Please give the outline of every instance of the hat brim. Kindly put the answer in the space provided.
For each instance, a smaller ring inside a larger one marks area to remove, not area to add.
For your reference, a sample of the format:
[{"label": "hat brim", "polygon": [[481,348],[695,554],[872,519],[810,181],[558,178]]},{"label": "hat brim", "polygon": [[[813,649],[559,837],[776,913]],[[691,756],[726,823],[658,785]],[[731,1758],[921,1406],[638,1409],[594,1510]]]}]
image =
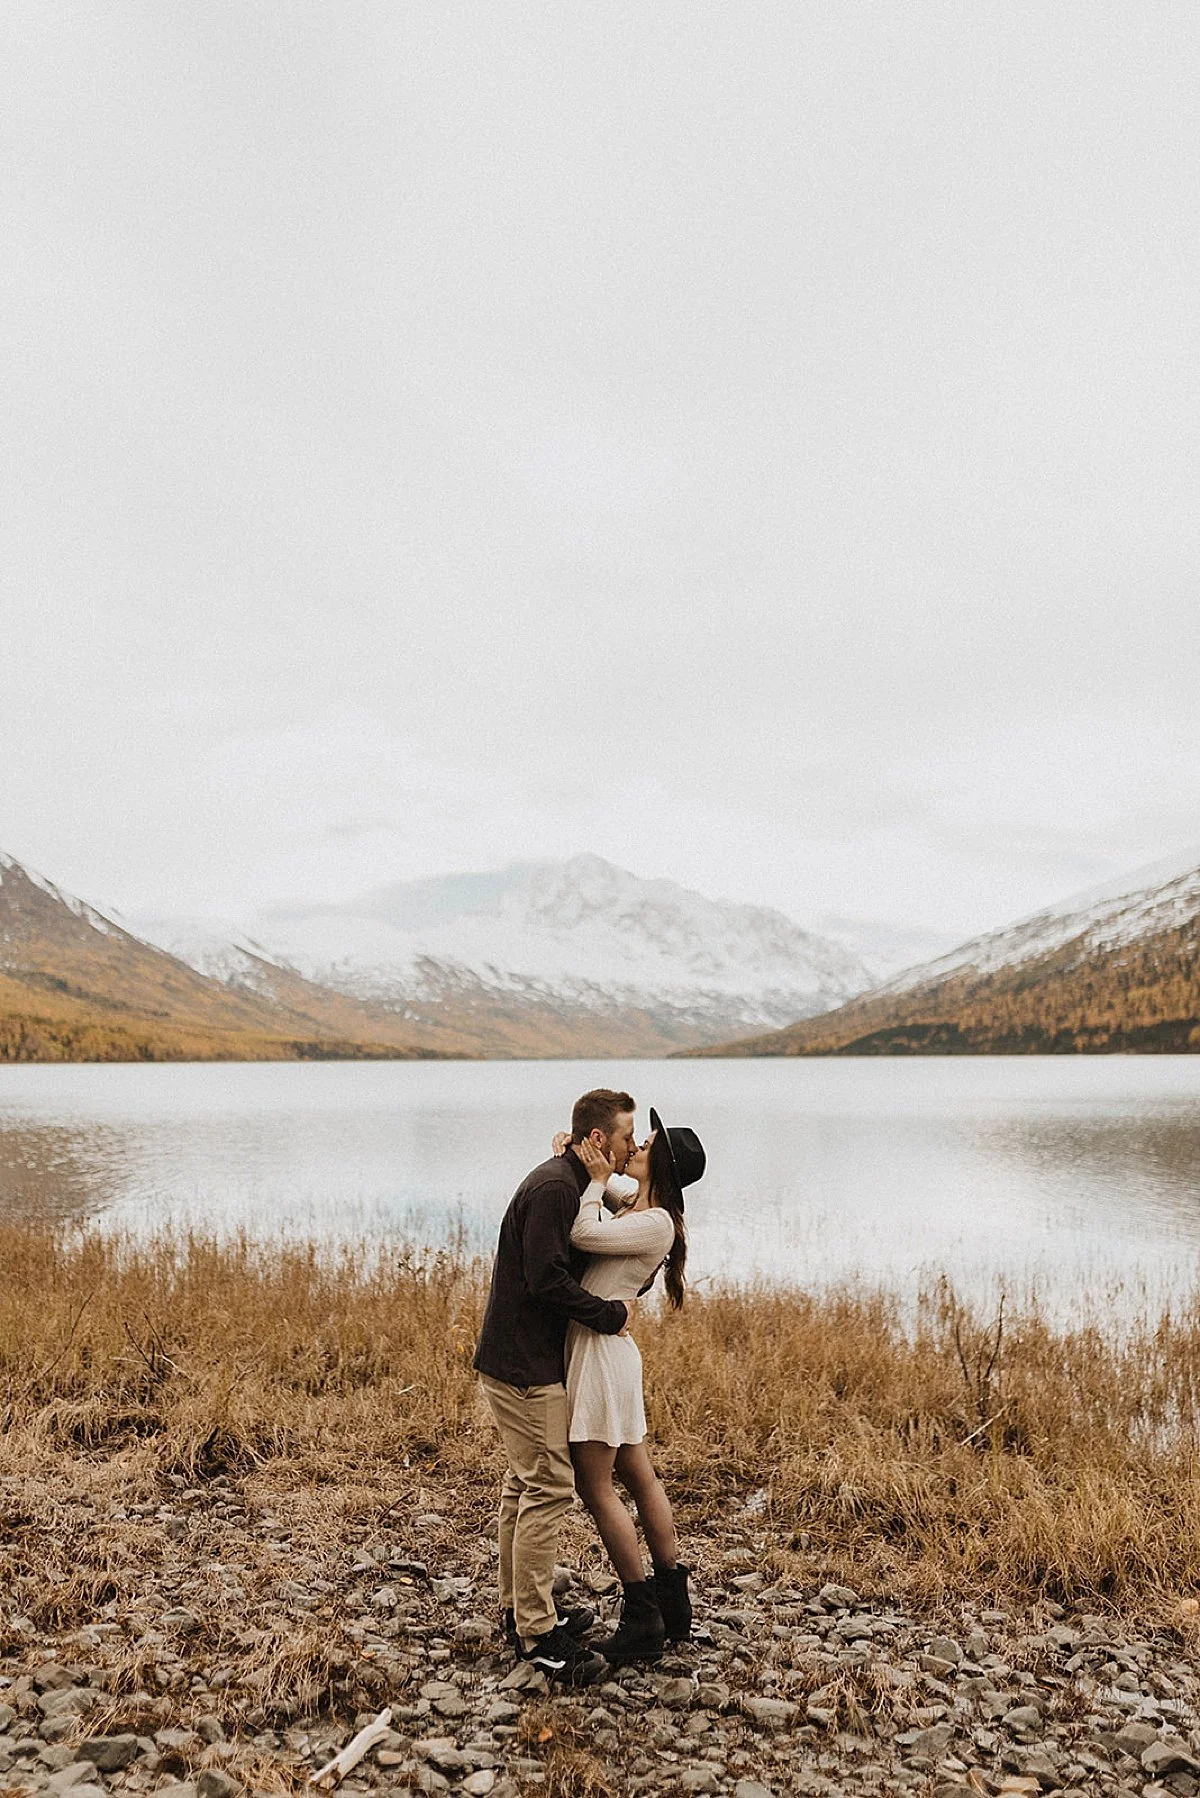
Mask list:
[{"label": "hat brim", "polygon": [[683,1187],[669,1132],[655,1109],[651,1106],[649,1113],[651,1128],[662,1140],[675,1182],[677,1189],[682,1196]]}]

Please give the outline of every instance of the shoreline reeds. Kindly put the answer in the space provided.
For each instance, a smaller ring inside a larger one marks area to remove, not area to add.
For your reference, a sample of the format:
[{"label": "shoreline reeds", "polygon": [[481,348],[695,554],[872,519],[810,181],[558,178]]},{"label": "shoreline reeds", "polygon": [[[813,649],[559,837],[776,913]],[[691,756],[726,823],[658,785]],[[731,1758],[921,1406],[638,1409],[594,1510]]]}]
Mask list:
[{"label": "shoreline reeds", "polygon": [[[924,1606],[1053,1604],[1163,1619],[1200,1583],[1200,1303],[1124,1321],[1120,1330],[1050,1321],[1029,1303],[987,1312],[962,1302],[943,1281],[910,1314],[887,1292],[704,1289],[678,1315],[643,1305],[634,1328],[645,1362],[654,1454],[688,1541],[738,1546],[796,1580],[832,1578]],[[432,1491],[474,1531],[486,1534],[500,1464],[495,1439],[477,1400],[470,1359],[486,1287],[486,1264],[455,1247],[437,1255],[360,1245],[336,1250],[188,1236],[143,1242],[99,1233],[0,1226],[0,1508],[21,1509],[21,1528],[0,1527],[0,1593],[35,1587],[39,1501],[63,1518],[73,1492],[149,1505],[163,1489],[221,1480],[292,1494],[319,1534],[353,1493],[407,1504],[418,1487]],[[51,1581],[46,1598],[59,1622],[86,1621],[114,1580],[81,1524],[69,1582]]]}]

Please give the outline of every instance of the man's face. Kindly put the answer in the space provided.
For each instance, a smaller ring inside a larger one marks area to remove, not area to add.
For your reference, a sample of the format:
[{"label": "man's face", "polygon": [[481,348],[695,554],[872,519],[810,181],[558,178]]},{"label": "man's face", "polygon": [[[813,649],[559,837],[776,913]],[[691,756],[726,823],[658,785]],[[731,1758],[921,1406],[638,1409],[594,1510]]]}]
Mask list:
[{"label": "man's face", "polygon": [[634,1124],[635,1112],[618,1113],[612,1128],[602,1146],[613,1156],[615,1171],[619,1174],[623,1174],[630,1155],[635,1146]]}]

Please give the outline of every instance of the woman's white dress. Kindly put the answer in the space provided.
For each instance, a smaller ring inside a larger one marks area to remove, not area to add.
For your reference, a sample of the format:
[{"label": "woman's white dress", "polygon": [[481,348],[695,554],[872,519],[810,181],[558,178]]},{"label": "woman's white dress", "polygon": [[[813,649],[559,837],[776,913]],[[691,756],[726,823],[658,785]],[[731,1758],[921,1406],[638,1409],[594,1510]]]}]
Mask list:
[{"label": "woman's white dress", "polygon": [[[641,1356],[631,1336],[603,1335],[570,1321],[566,1339],[566,1383],[569,1407],[569,1440],[600,1441],[615,1447],[643,1441],[647,1431],[643,1397]],[[586,1290],[604,1298],[632,1301],[669,1252],[675,1235],[671,1216],[659,1207],[610,1217],[603,1206],[604,1185],[593,1181],[583,1194],[571,1235],[572,1244],[592,1257],[581,1281]]]}]

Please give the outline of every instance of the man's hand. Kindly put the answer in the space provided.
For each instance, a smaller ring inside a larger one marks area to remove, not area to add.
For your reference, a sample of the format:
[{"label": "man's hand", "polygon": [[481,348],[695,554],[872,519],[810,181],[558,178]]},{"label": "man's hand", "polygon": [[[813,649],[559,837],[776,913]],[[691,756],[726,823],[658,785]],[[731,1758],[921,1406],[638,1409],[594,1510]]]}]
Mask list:
[{"label": "man's hand", "polygon": [[576,1147],[576,1151],[583,1163],[590,1179],[606,1184],[608,1180],[615,1172],[615,1158],[609,1153],[600,1150],[589,1137],[582,1140]]}]

